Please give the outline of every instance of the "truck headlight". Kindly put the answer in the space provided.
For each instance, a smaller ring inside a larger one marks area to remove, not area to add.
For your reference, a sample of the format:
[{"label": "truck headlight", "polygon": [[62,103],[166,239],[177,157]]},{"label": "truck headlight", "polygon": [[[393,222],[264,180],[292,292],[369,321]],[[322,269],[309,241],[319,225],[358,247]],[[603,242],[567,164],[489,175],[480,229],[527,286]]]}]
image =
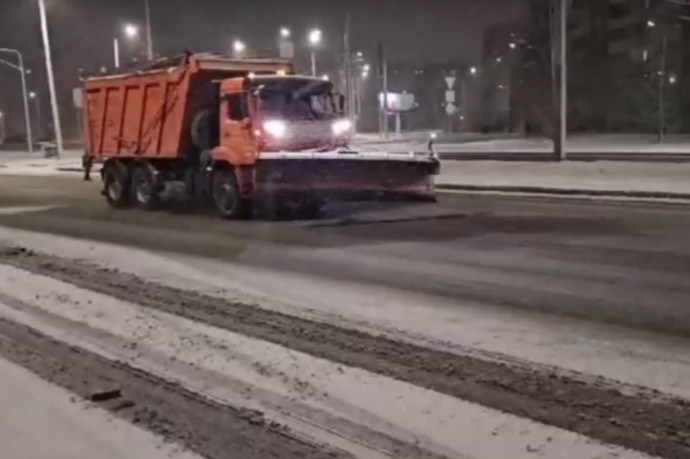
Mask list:
[{"label": "truck headlight", "polygon": [[335,136],[341,136],[345,134],[351,130],[352,126],[352,122],[348,119],[343,119],[335,121],[332,125],[332,131]]},{"label": "truck headlight", "polygon": [[287,125],[285,122],[277,120],[271,120],[263,123],[263,127],[266,132],[270,135],[276,138],[283,138],[287,133]]}]

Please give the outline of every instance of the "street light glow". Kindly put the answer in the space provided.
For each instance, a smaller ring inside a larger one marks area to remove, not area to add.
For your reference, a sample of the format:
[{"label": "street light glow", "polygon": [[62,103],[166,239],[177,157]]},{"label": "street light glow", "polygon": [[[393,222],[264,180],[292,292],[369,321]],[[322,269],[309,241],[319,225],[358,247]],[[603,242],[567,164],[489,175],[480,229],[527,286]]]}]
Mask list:
[{"label": "street light glow", "polygon": [[280,30],[280,35],[281,37],[286,39],[291,37],[291,30],[286,27],[282,27]]},{"label": "street light glow", "polygon": [[371,68],[370,64],[365,64],[363,67],[363,71],[366,73],[368,73],[369,72]]},{"label": "street light glow", "polygon": [[647,26],[651,28],[655,27],[656,25],[655,21],[654,21],[650,19],[650,20],[647,21]]},{"label": "street light glow", "polygon": [[677,81],[677,77],[675,75],[671,75],[669,78],[669,83],[671,84],[675,84]]},{"label": "street light glow", "polygon": [[322,31],[319,29],[312,29],[314,30],[310,31],[308,39],[309,39],[309,44],[313,46],[316,46],[320,44],[322,40],[322,35],[323,37]]},{"label": "street light glow", "polygon": [[32,91],[29,93],[29,97],[32,99],[35,99],[37,95],[36,92]]},{"label": "street light glow", "polygon": [[478,71],[477,67],[473,66],[470,68],[470,72],[472,75],[476,75],[478,72]]},{"label": "street light glow", "polygon": [[322,74],[322,80],[325,81],[330,81],[330,76],[328,74],[324,74],[323,76]]},{"label": "street light glow", "polygon": [[136,38],[139,34],[139,29],[136,25],[132,24],[126,24],[123,30],[126,37],[132,39],[132,38]]},{"label": "street light glow", "polygon": [[516,49],[517,45],[515,42],[510,42],[509,46],[511,50],[512,49]]},{"label": "street light glow", "polygon": [[243,53],[246,49],[246,47],[245,43],[240,40],[235,40],[233,43],[233,49],[235,53],[239,54]]}]

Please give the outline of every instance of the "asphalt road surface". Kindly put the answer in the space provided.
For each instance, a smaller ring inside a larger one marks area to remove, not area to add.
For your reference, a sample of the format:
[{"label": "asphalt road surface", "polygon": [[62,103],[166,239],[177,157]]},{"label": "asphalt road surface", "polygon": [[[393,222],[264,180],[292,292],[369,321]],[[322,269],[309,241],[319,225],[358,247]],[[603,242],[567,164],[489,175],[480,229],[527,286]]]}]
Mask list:
[{"label": "asphalt road surface", "polygon": [[[99,192],[99,183],[86,183],[70,178],[25,178],[3,177],[0,181],[0,207],[56,206],[41,212],[0,215],[0,225],[160,250],[177,252],[313,274],[341,280],[381,283],[393,288],[437,294],[457,301],[466,300],[616,322],[690,337],[690,249],[686,240],[690,229],[690,208],[668,204],[467,195],[444,195],[435,211],[409,211],[405,204],[389,203],[333,206],[321,220],[278,222],[230,222],[217,219],[211,212],[192,212],[180,208],[151,213],[134,210],[121,211],[108,208]],[[290,247],[332,249],[330,257],[311,258],[307,264],[291,258]],[[243,254],[262,244],[278,247],[275,252]],[[359,256],[377,259],[378,263],[356,263]]]},{"label": "asphalt road surface", "polygon": [[[191,211],[179,205],[157,212],[109,209],[99,193],[99,185],[67,177],[1,177],[0,182],[0,227],[65,236],[167,254],[192,266],[198,258],[219,264],[215,274],[233,282],[230,272],[251,272],[238,281],[294,305],[304,302],[301,320],[323,314],[339,324],[329,331],[297,319],[269,315],[247,319],[253,314],[234,303],[207,308],[210,301],[167,287],[139,285],[133,290],[124,287],[134,280],[46,255],[3,255],[1,262],[127,301],[210,324],[327,359],[590,436],[607,442],[666,457],[680,458],[689,453],[687,404],[671,398],[663,402],[623,391],[613,394],[607,384],[586,386],[568,380],[571,376],[531,376],[494,360],[538,363],[546,368],[557,367],[580,374],[589,373],[667,392],[670,397],[687,397],[683,383],[664,383],[651,377],[657,361],[684,362],[686,357],[655,358],[655,349],[682,348],[690,334],[690,208],[678,204],[461,194],[443,195],[438,204],[371,203],[330,205],[319,219],[308,221],[221,221],[210,213]],[[623,341],[646,344],[607,364],[606,353]],[[488,359],[460,361],[458,354],[477,347]],[[446,378],[455,370],[468,385],[457,387]],[[353,338],[345,324],[368,334]],[[226,263],[241,271],[223,271]],[[296,455],[306,447],[293,445]],[[533,325],[542,327],[535,335]]]}]

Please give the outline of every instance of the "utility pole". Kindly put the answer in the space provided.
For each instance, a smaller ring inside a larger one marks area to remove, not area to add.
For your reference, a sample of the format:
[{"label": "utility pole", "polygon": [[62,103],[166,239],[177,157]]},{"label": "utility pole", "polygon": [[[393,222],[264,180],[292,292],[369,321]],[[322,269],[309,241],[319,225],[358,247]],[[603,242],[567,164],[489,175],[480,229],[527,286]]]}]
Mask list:
[{"label": "utility pole", "polygon": [[25,68],[22,54],[17,50],[2,48],[0,48],[0,52],[6,52],[16,54],[18,61],[18,65],[3,61],[0,61],[0,63],[3,63],[20,72],[24,104],[24,111],[26,128],[27,146],[29,152],[33,154],[33,137],[29,106],[28,93],[26,81],[26,68]]},{"label": "utility pole", "polygon": [[49,33],[46,13],[45,0],[38,0],[39,4],[40,20],[44,50],[50,95],[52,112],[53,123],[56,139],[56,144],[57,156],[60,157],[63,152],[63,141],[56,90],[52,62]]},{"label": "utility pole", "polygon": [[567,91],[568,62],[567,49],[567,27],[569,0],[561,0],[560,7],[560,57],[561,61],[560,72],[560,119],[559,128],[560,144],[561,150],[559,154],[558,160],[563,161],[567,159],[567,130],[568,126],[567,111],[568,104]]},{"label": "utility pole", "polygon": [[666,125],[665,93],[665,87],[667,75],[667,57],[668,39],[666,31],[664,29],[662,36],[662,48],[659,75],[659,85],[658,92],[659,96],[658,119],[658,138],[659,144],[663,142],[665,137]]},{"label": "utility pole", "polygon": [[115,69],[119,69],[120,65],[120,58],[119,43],[119,39],[115,36],[113,43],[114,63]]},{"label": "utility pole", "polygon": [[6,136],[6,129],[5,125],[4,112],[0,111],[0,146],[4,144]]},{"label": "utility pole", "polygon": [[345,92],[347,103],[347,115],[353,124],[354,126],[354,111],[353,96],[354,94],[352,80],[352,59],[350,37],[350,16],[349,13],[346,15],[344,35],[344,68],[345,88]]},{"label": "utility pole", "polygon": [[387,61],[386,59],[383,45],[379,43],[378,50],[378,69],[381,85],[381,97],[379,102],[381,106],[379,120],[380,134],[385,140],[388,136],[388,76]]},{"label": "utility pole", "polygon": [[147,57],[149,61],[154,61],[154,51],[152,33],[151,19],[150,10],[150,0],[145,0],[145,9],[146,29],[147,51]]}]

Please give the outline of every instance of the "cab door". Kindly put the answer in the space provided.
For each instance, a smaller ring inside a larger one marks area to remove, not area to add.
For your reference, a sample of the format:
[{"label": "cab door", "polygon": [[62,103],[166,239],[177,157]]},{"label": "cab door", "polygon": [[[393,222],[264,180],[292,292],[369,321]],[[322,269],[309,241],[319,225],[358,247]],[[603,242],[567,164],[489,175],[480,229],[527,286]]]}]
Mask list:
[{"label": "cab door", "polygon": [[257,155],[257,145],[256,138],[253,132],[251,111],[248,92],[245,88],[243,78],[224,81],[221,86],[221,111],[220,142],[225,159],[234,165],[251,165],[255,163]]}]

